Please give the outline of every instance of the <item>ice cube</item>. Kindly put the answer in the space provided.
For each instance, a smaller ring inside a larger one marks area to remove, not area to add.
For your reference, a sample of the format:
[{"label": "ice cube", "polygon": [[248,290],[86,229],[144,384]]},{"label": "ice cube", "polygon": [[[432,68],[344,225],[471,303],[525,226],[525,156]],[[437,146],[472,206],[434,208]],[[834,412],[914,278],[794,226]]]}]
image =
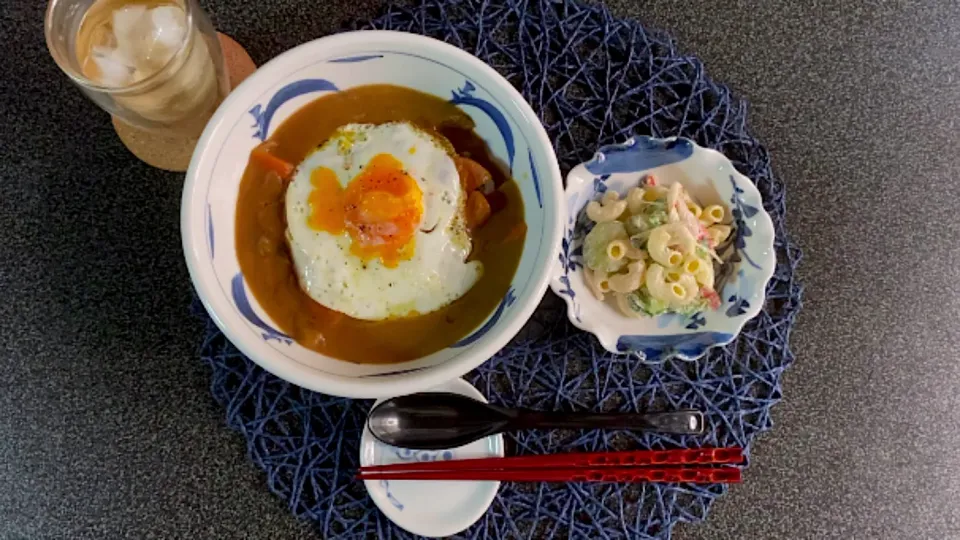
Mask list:
[{"label": "ice cube", "polygon": [[100,82],[106,86],[117,87],[121,87],[130,83],[135,68],[130,59],[117,49],[99,46],[93,46],[91,53],[91,57],[98,67],[100,74]]},{"label": "ice cube", "polygon": [[150,32],[151,25],[146,6],[140,5],[129,5],[113,11],[113,32],[115,36],[117,45],[116,49],[125,57],[133,62],[134,67],[139,68],[143,61],[140,52],[143,35]]},{"label": "ice cube", "polygon": [[134,49],[131,42],[135,37],[138,31],[143,31],[142,24],[147,12],[146,6],[140,5],[129,5],[113,11],[112,16],[112,29],[117,41],[117,48],[132,57],[129,53]]},{"label": "ice cube", "polygon": [[162,47],[168,50],[170,55],[176,52],[183,40],[186,34],[186,23],[184,11],[178,7],[172,6],[161,6],[151,10],[150,15],[153,26],[154,47]]},{"label": "ice cube", "polygon": [[117,48],[133,61],[137,74],[137,79],[149,77],[164,67],[178,50],[186,35],[187,25],[184,11],[177,6],[162,6],[148,10],[143,6],[127,6],[114,12],[114,31],[117,41]]}]

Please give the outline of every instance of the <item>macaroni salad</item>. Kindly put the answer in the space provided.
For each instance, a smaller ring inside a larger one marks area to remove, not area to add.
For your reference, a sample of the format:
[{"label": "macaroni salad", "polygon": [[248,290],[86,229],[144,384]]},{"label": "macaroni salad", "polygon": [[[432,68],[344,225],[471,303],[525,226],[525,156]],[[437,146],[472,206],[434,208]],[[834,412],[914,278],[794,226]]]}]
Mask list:
[{"label": "macaroni salad", "polygon": [[631,188],[624,197],[613,190],[606,191],[600,201],[591,201],[586,208],[586,216],[596,224],[585,237],[583,247],[585,280],[593,293],[601,302],[611,293],[620,312],[629,317],[655,316],[667,312],[691,314],[707,308],[716,309],[720,303],[719,295],[714,289],[715,270],[714,263],[723,264],[715,249],[730,237],[733,227],[724,223],[728,214],[720,204],[700,207],[678,181],[668,187],[658,186],[655,178],[648,174],[643,185]]}]

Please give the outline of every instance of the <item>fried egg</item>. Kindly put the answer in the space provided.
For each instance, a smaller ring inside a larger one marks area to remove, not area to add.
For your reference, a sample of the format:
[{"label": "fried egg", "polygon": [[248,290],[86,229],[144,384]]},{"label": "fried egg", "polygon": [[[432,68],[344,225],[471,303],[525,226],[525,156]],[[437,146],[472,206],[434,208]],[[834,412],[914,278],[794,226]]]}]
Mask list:
[{"label": "fried egg", "polygon": [[404,122],[378,125],[350,124],[339,128],[329,140],[306,157],[298,167],[286,193],[287,236],[300,285],[313,300],[329,308],[361,320],[379,320],[423,314],[438,310],[464,295],[479,279],[483,271],[480,261],[466,261],[472,246],[464,221],[465,198],[449,143]]}]

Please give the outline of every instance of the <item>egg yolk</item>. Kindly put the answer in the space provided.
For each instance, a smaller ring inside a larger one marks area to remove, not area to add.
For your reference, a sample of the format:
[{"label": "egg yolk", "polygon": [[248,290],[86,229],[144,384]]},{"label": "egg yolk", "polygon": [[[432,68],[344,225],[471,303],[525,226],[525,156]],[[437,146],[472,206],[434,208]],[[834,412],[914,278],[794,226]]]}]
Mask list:
[{"label": "egg yolk", "polygon": [[385,267],[396,267],[400,261],[412,259],[415,246],[415,234],[423,213],[422,192],[416,181],[404,171],[402,163],[390,154],[378,154],[372,158],[358,175],[351,179],[345,190],[340,184],[334,171],[325,167],[314,169],[311,174],[312,191],[309,196],[310,213],[307,219],[309,227],[337,235],[346,231],[351,237],[351,253],[365,261],[379,258]]}]

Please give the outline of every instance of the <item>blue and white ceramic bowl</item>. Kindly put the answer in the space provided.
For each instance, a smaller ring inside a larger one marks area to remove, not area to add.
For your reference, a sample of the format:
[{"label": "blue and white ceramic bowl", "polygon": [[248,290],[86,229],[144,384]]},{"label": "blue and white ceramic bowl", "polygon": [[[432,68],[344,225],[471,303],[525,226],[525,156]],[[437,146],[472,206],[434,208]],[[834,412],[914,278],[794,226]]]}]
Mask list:
[{"label": "blue and white ceramic bowl", "polygon": [[[228,96],[209,123],[200,139],[187,174],[182,201],[181,222],[184,252],[192,280],[208,312],[225,334],[244,354],[275,375],[309,389],[340,396],[366,398],[401,395],[427,389],[467,373],[503,347],[527,321],[544,294],[562,235],[562,179],[552,146],[535,113],[514,88],[489,66],[462,50],[432,39],[398,32],[364,31],[325,37],[294,48],[260,68]],[[509,166],[523,196],[528,233],[518,270],[509,290],[489,320],[450,348],[420,359],[397,365],[355,364],[331,358],[300,346],[276,327],[247,290],[236,258],[234,232],[238,187],[251,150],[297,109],[326,93],[379,82],[400,85],[441,97],[459,106],[475,120],[477,133],[486,140],[492,151]]]},{"label": "blue and white ceramic bowl", "polygon": [[[564,236],[560,253],[554,265],[550,286],[567,304],[569,318],[577,327],[594,334],[607,351],[635,354],[649,362],[659,362],[675,356],[687,360],[699,359],[709,348],[730,343],[747,321],[759,313],[764,301],[766,285],[773,275],[775,264],[774,231],[771,219],[763,209],[761,195],[751,181],[736,170],[728,159],[718,152],[698,146],[690,140],[680,138],[662,139],[635,136],[623,144],[602,147],[591,160],[574,168],[567,177]],[[730,213],[735,227],[734,240],[735,253],[728,271],[717,276],[722,305],[716,310],[707,310],[688,316],[674,314],[638,319],[624,317],[611,302],[598,301],[590,291],[583,277],[582,242],[590,227],[584,213],[587,202],[599,199],[606,190],[613,189],[622,194],[639,183],[648,173],[654,175],[660,185],[669,185],[679,181],[701,205],[722,204]]]}]

